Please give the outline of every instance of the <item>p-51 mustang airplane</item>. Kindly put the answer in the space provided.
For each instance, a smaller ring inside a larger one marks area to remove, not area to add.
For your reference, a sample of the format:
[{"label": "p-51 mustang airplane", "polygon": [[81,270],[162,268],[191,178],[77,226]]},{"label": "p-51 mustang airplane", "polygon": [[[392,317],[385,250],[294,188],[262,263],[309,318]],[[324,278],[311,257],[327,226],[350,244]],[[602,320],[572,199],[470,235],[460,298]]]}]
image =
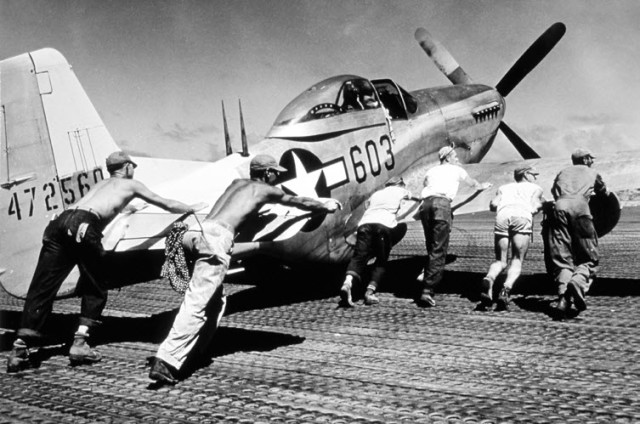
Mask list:
[{"label": "p-51 mustang airplane", "polygon": [[[347,242],[363,213],[365,200],[391,177],[435,164],[438,149],[453,144],[462,163],[479,162],[490,148],[500,128],[526,160],[538,156],[501,120],[505,112],[505,97],[546,55],[566,32],[563,24],[556,22],[522,56],[496,87],[473,83],[446,50],[423,29],[416,31],[416,39],[454,85],[408,92],[390,79],[369,80],[353,75],[336,76],[313,85],[285,106],[263,141],[252,147],[253,154],[267,153],[277,158],[288,171],[279,177],[282,189],[295,195],[337,198],[345,207],[333,215],[311,215],[296,209],[274,206],[264,209],[259,218],[242,228],[236,240],[235,256],[266,255],[291,265],[302,263],[345,263],[351,256],[351,247]],[[64,57],[54,49],[43,49],[0,61],[1,136],[0,179],[0,236],[0,283],[12,296],[25,297],[40,247],[42,231],[51,217],[72,205],[102,179],[108,177],[103,160],[113,151],[119,150]],[[136,177],[160,195],[188,203],[205,202],[211,205],[234,178],[248,178],[249,154],[231,153],[227,147],[228,156],[213,163],[138,157]],[[167,230],[178,217],[153,207],[117,217],[105,231],[104,244],[113,263],[113,278],[121,285],[137,282],[133,267],[137,253],[161,252]],[[71,274],[57,295],[73,295],[77,276]],[[159,267],[152,267],[144,278],[158,277]]]}]

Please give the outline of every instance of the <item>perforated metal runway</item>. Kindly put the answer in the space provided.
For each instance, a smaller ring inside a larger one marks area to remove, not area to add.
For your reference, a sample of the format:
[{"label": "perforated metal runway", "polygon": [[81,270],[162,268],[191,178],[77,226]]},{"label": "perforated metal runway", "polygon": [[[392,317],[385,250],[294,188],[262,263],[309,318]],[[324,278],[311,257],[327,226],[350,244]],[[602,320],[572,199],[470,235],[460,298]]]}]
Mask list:
[{"label": "perforated metal runway", "polygon": [[[608,280],[602,280],[600,292],[588,298],[589,309],[577,319],[556,322],[549,312],[553,296],[534,289],[543,286],[544,276],[528,276],[529,295],[517,294],[511,312],[474,312],[473,285],[480,275],[447,272],[448,289],[436,295],[437,308],[421,310],[411,300],[412,286],[400,270],[411,268],[411,263],[395,259],[394,274],[378,306],[336,310],[338,281],[313,282],[298,278],[265,287],[228,283],[229,308],[217,337],[211,358],[176,386],[155,387],[148,378],[147,358],[153,355],[168,329],[180,299],[160,280],[111,292],[104,324],[96,342],[105,359],[95,366],[70,367],[64,346],[54,344],[66,341],[74,330],[79,301],[75,298],[56,303],[50,327],[54,345],[37,353],[42,361],[38,368],[10,376],[0,371],[0,422],[65,422],[78,423],[113,422],[346,423],[373,422],[441,423],[586,422],[640,423],[640,297],[631,295],[639,282],[634,281],[614,295],[603,288]],[[3,368],[18,321],[21,301],[0,296],[1,343]]]}]

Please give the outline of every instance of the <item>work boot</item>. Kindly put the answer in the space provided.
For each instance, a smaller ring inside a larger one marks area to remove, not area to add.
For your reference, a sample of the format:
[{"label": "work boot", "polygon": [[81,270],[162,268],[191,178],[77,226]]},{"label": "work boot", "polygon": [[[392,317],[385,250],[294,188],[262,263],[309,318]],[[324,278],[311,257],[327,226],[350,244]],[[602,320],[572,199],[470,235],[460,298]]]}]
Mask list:
[{"label": "work boot", "polygon": [[479,309],[485,310],[491,307],[493,302],[492,297],[492,288],[493,282],[489,277],[484,277],[481,284],[480,302]]},{"label": "work boot", "polygon": [[100,361],[102,357],[100,353],[92,349],[87,342],[88,334],[77,332],[74,335],[74,340],[69,352],[69,357],[71,365],[92,364]]},{"label": "work boot", "polygon": [[510,288],[503,287],[499,294],[498,298],[496,302],[496,311],[508,311],[509,309],[510,298],[509,296],[510,292]]},{"label": "work boot", "polygon": [[351,290],[352,286],[352,283],[348,281],[345,281],[342,286],[340,290],[340,297],[339,306],[344,307],[353,307],[354,305],[352,298]]},{"label": "work boot", "polygon": [[21,339],[15,339],[12,350],[8,358],[7,365],[7,373],[13,373],[21,371],[30,367],[31,364],[29,355],[30,353],[28,348],[25,342]]},{"label": "work boot", "polygon": [[566,294],[563,294],[559,296],[555,309],[557,316],[557,318],[562,319],[566,318],[568,312],[570,308],[571,304],[570,300],[568,299]]},{"label": "work boot", "polygon": [[587,309],[587,307],[583,291],[574,281],[570,281],[567,286],[567,294],[571,297],[576,308],[579,313]]},{"label": "work boot", "polygon": [[420,297],[416,302],[418,306],[427,308],[428,307],[435,307],[436,303],[432,296],[428,293],[423,293]]},{"label": "work boot", "polygon": [[161,359],[156,357],[154,357],[149,375],[149,378],[158,382],[166,384],[175,385],[178,381],[178,370]]},{"label": "work boot", "polygon": [[367,289],[367,290],[364,296],[364,301],[365,305],[374,305],[379,303],[379,298],[375,295],[375,291],[372,289]]}]

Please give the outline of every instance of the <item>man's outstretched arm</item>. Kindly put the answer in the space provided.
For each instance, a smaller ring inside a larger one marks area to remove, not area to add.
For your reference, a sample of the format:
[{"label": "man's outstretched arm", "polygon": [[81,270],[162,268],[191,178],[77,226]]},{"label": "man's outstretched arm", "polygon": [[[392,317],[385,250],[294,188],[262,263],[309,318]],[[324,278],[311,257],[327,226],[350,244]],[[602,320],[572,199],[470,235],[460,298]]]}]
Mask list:
[{"label": "man's outstretched arm", "polygon": [[188,205],[177,200],[164,198],[151,191],[143,184],[137,181],[136,180],[135,191],[135,196],[141,198],[147,202],[159,207],[172,213],[182,213],[195,212],[206,207],[206,203],[200,203],[192,205]]},{"label": "man's outstretched arm", "polygon": [[303,210],[333,213],[337,210],[343,208],[340,202],[334,199],[330,199],[325,202],[322,202],[312,198],[299,196],[293,196],[285,194],[279,199],[278,203],[288,206],[296,207]]}]

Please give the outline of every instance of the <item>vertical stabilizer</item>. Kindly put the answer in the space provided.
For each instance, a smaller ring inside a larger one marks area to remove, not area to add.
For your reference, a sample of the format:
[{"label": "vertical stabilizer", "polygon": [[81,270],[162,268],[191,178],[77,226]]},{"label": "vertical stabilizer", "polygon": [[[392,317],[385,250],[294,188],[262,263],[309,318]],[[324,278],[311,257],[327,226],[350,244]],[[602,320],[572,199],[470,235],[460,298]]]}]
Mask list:
[{"label": "vertical stabilizer", "polygon": [[[104,158],[114,151],[119,150],[65,58],[55,49],[43,49],[0,61],[0,215],[0,269],[5,269],[0,278],[0,283],[12,296],[25,297],[39,252],[43,230],[52,217],[70,207],[88,192],[93,185],[107,177]],[[72,275],[62,286],[59,295],[73,294],[77,280]]]}]

